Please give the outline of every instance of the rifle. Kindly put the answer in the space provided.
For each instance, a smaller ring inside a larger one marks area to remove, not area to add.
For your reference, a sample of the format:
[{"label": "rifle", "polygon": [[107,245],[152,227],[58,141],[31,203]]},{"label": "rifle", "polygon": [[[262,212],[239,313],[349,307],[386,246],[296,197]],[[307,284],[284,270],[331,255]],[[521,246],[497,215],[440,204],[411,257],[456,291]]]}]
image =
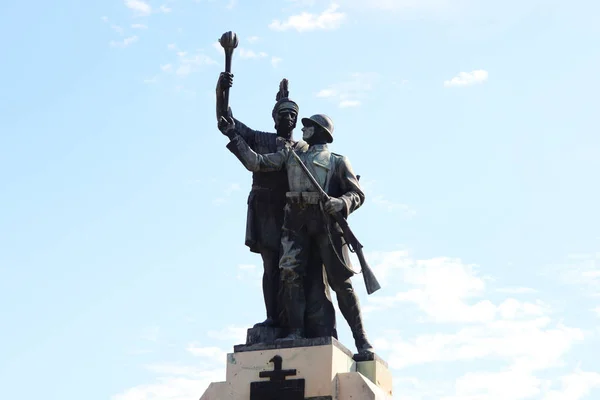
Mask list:
[{"label": "rifle", "polygon": [[[350,228],[347,221],[339,212],[336,212],[331,215],[340,227],[342,231],[342,235],[351,252],[356,253],[361,267],[361,272],[363,276],[367,292],[369,295],[380,289],[381,287],[374,274],[370,268],[365,258],[362,250],[363,246],[358,240]],[[311,183],[319,193],[322,201],[324,203],[330,200],[330,197],[321,187],[305,165],[293,149],[289,149],[299,164],[301,168],[309,179]]]}]

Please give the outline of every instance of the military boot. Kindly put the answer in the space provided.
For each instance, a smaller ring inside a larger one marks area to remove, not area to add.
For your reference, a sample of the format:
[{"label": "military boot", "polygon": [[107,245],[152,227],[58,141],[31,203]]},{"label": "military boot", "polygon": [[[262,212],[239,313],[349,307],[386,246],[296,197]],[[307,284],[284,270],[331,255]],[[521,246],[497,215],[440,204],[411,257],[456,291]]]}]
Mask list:
[{"label": "military boot", "polygon": [[288,336],[276,340],[293,340],[305,338],[304,326],[304,322],[306,303],[303,285],[301,283],[284,281],[283,284],[282,296],[283,304],[282,306],[285,311],[287,319]]},{"label": "military boot", "polygon": [[354,338],[358,353],[361,355],[369,355],[374,353],[374,349],[368,340],[363,325],[362,316],[358,299],[356,295],[352,289],[338,293],[338,304],[341,312],[349,325]]}]

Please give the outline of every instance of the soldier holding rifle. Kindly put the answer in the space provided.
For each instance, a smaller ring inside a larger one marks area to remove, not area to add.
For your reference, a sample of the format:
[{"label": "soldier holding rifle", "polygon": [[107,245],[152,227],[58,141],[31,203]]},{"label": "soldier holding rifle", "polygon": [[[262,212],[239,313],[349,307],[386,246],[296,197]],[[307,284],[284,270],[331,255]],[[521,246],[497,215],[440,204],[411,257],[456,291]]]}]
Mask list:
[{"label": "soldier holding rifle", "polygon": [[282,282],[283,306],[287,315],[290,332],[286,339],[305,338],[304,317],[306,302],[303,280],[311,253],[318,253],[323,260],[329,284],[336,293],[339,308],[351,329],[359,354],[366,355],[374,353],[366,335],[359,303],[350,279],[354,272],[350,267],[345,244],[352,246],[359,256],[365,280],[369,293],[375,292],[379,286],[362,256],[361,246],[349,229],[345,220],[349,215],[363,204],[365,197],[347,157],[330,152],[327,145],[333,141],[333,124],[330,118],[321,114],[302,119],[303,139],[310,147],[288,145],[274,153],[261,155],[251,149],[241,136],[236,133],[235,122],[232,118],[222,117],[219,122],[221,131],[231,139],[227,147],[237,156],[247,169],[254,172],[280,171],[286,169],[290,191],[286,195],[286,201],[282,240],[282,255],[279,265]]}]

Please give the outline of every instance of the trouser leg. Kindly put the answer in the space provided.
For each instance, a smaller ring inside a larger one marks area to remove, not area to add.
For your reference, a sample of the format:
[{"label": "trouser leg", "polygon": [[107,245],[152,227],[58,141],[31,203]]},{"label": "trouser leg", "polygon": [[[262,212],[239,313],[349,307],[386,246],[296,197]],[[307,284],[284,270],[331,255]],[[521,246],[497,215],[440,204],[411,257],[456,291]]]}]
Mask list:
[{"label": "trouser leg", "polygon": [[372,352],[372,347],[367,339],[364,327],[362,315],[358,298],[353,288],[350,278],[344,280],[335,275],[335,271],[340,271],[340,267],[341,261],[337,258],[342,256],[342,250],[341,239],[337,236],[332,236],[333,244],[337,251],[337,255],[332,246],[327,235],[323,233],[318,239],[321,256],[325,264],[329,283],[332,289],[336,294],[338,304],[340,311],[350,327],[357,348],[359,353]]},{"label": "trouser leg", "polygon": [[263,261],[263,275],[262,284],[264,301],[266,310],[267,320],[261,324],[270,325],[278,325],[279,307],[279,299],[278,299],[280,280],[279,267],[279,251],[275,251],[267,248],[263,248],[260,253]]},{"label": "trouser leg", "polygon": [[314,249],[310,253],[306,270],[306,277],[304,282],[306,299],[305,321],[306,337],[319,337],[332,336],[337,338],[335,312],[322,260],[316,247],[310,246]]},{"label": "trouser leg", "polygon": [[281,301],[286,317],[287,326],[292,337],[304,337],[305,323],[304,323],[306,304],[305,290],[304,286],[305,270],[308,259],[310,253],[308,236],[305,230],[301,230],[292,229],[284,224],[282,235],[282,256],[280,262],[281,291],[282,293]]}]

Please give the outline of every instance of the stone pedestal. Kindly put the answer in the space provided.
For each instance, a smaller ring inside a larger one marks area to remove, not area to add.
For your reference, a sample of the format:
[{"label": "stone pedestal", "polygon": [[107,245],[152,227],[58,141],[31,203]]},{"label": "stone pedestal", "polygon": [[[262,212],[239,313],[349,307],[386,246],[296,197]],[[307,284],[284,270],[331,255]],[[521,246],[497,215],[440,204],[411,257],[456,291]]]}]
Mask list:
[{"label": "stone pedestal", "polygon": [[212,383],[199,400],[361,400],[387,400],[392,398],[392,378],[385,361],[376,356],[365,359],[354,357],[353,353],[332,337],[306,339],[268,344],[238,345],[227,357],[226,381]]}]

